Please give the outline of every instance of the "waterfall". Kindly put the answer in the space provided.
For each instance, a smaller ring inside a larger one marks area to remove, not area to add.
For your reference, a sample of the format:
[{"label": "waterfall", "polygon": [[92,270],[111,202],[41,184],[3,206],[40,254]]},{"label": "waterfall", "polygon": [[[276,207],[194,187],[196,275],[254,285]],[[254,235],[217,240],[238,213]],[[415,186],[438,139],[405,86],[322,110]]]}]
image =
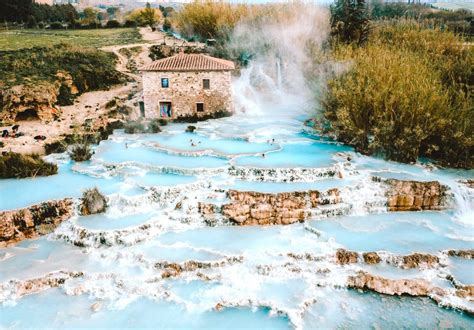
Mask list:
[{"label": "waterfall", "polygon": [[457,182],[453,182],[450,186],[451,190],[452,190],[457,208],[454,218],[458,221],[466,225],[474,226],[474,221],[473,223],[474,215],[474,189],[468,187],[467,184]]},{"label": "waterfall", "polygon": [[279,56],[277,56],[276,59],[277,77],[277,85],[279,90],[283,89],[282,88],[282,79],[281,64],[281,60]]}]

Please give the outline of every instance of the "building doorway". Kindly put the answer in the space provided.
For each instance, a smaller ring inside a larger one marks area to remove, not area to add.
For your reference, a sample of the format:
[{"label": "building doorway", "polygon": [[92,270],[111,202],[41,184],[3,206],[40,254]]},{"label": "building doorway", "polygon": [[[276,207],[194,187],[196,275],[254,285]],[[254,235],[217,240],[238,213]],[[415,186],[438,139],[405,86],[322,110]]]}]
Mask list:
[{"label": "building doorway", "polygon": [[145,105],[143,101],[140,101],[139,104],[140,111],[140,115],[141,117],[145,117]]},{"label": "building doorway", "polygon": [[160,117],[163,118],[172,118],[172,113],[171,102],[160,102]]}]

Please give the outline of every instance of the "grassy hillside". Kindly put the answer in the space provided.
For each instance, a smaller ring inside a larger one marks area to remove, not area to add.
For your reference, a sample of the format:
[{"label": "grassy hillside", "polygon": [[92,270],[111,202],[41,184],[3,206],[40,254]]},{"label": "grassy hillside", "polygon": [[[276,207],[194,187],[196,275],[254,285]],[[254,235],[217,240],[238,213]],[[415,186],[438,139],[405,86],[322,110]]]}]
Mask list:
[{"label": "grassy hillside", "polygon": [[15,50],[25,48],[31,48],[41,46],[50,46],[62,43],[69,43],[76,46],[101,47],[112,45],[126,44],[142,42],[140,34],[136,28],[119,28],[115,29],[98,29],[76,30],[42,30],[38,29],[10,30],[0,30],[0,50]]}]

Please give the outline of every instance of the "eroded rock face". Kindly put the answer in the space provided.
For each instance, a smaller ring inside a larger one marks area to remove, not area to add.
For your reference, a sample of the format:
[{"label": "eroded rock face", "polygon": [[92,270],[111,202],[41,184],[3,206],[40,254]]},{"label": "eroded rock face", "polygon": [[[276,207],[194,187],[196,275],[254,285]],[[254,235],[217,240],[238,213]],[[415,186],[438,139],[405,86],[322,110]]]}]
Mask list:
[{"label": "eroded rock face", "polygon": [[20,85],[14,86],[6,90],[2,94],[3,111],[0,111],[0,121],[7,123],[12,123],[18,120],[27,119],[38,119],[45,122],[49,122],[60,116],[60,111],[55,105],[57,101],[58,90],[59,88],[55,84],[45,83],[40,83],[36,85]]},{"label": "eroded rock face", "polygon": [[455,295],[461,298],[468,298],[472,300],[472,299],[474,296],[474,285],[470,285],[468,286],[464,286],[457,288]]},{"label": "eroded rock face", "polygon": [[243,261],[243,257],[228,257],[223,260],[214,262],[203,262],[199,261],[189,260],[183,263],[165,262],[167,261],[155,263],[154,267],[157,269],[161,269],[165,270],[161,273],[162,278],[167,278],[179,276],[183,272],[189,272],[225,266],[230,264],[239,263]]},{"label": "eroded rock face", "polygon": [[432,210],[439,210],[446,207],[446,192],[448,188],[436,181],[426,182],[408,181],[393,179],[389,179],[384,181],[389,186],[386,194],[388,199],[388,209],[391,211],[409,211]]},{"label": "eroded rock face", "polygon": [[358,253],[356,252],[350,251],[343,249],[338,249],[336,252],[336,262],[341,265],[343,265],[353,263],[357,263],[358,261]]},{"label": "eroded rock face", "polygon": [[20,120],[38,119],[44,122],[49,122],[60,117],[61,111],[57,104],[61,105],[72,104],[74,97],[79,94],[79,90],[75,85],[72,77],[69,73],[62,71],[58,71],[54,82],[41,81],[34,84],[30,83],[9,87],[0,92],[0,121],[7,123],[13,123]]},{"label": "eroded rock face", "polygon": [[423,279],[390,279],[379,276],[372,275],[363,271],[359,271],[355,276],[349,276],[347,284],[349,288],[355,288],[365,290],[369,290],[388,295],[403,295],[405,294],[413,296],[427,296],[430,294],[444,295],[443,289],[431,286],[429,282]]},{"label": "eroded rock face", "polygon": [[307,210],[311,209],[323,204],[334,204],[340,201],[338,189],[333,189],[323,194],[317,191],[292,192],[272,194],[273,193],[250,192],[246,191],[228,190],[227,195],[233,202],[223,205],[221,209],[221,213],[233,222],[240,225],[290,224],[304,221],[307,216]]},{"label": "eroded rock face", "polygon": [[73,213],[73,203],[71,199],[64,199],[62,200],[50,201],[35,205],[22,209],[0,212],[0,246],[5,246],[29,238],[31,238],[46,234],[52,231],[63,221],[71,217]]},{"label": "eroded rock face", "polygon": [[402,261],[403,259],[403,268],[409,268],[407,269],[416,268],[420,268],[420,266],[425,267],[431,268],[432,267],[439,264],[439,258],[436,256],[428,254],[414,253],[414,254],[403,256]]},{"label": "eroded rock face", "polygon": [[375,252],[366,252],[368,253],[363,253],[363,258],[365,263],[370,264],[377,264],[381,262],[381,257]]},{"label": "eroded rock face", "polygon": [[63,285],[68,279],[84,277],[84,272],[66,271],[59,271],[57,272],[49,273],[42,277],[24,280],[23,281],[14,279],[4,283],[0,284],[0,292],[9,292],[9,295],[14,296],[18,298],[28,295],[38,293],[47,289],[59,287]]},{"label": "eroded rock face", "polygon": [[450,250],[447,252],[449,256],[454,257],[460,257],[466,259],[474,259],[474,249],[470,249],[472,250]]}]

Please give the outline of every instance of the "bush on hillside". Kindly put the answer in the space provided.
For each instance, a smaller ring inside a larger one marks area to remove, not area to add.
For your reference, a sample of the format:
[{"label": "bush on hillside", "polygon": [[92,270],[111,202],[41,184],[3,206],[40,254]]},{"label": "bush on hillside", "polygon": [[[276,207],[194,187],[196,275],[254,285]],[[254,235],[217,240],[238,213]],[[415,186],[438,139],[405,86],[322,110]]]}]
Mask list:
[{"label": "bush on hillside", "polygon": [[162,121],[162,119],[154,119],[150,121],[145,125],[142,121],[130,121],[124,124],[124,132],[128,134],[147,133],[157,133],[161,132],[161,130],[160,126],[163,126]]},{"label": "bush on hillside", "polygon": [[55,30],[63,29],[64,28],[63,23],[59,22],[52,22],[49,26],[50,29]]},{"label": "bush on hillside", "polygon": [[128,134],[134,134],[141,133],[145,133],[146,131],[145,127],[142,122],[134,121],[129,121],[124,124],[124,132]]},{"label": "bush on hillside", "polygon": [[126,20],[124,24],[124,27],[132,28],[137,27],[137,23],[133,20]]},{"label": "bush on hillside", "polygon": [[240,5],[223,2],[221,1],[201,0],[186,4],[182,9],[173,16],[173,20],[179,32],[187,38],[197,38],[204,42],[207,39],[219,39],[223,40],[227,39],[231,31],[240,20],[248,15],[250,9],[250,5]]},{"label": "bush on hillside", "polygon": [[70,157],[74,160],[74,161],[79,162],[90,160],[93,154],[92,148],[91,147],[89,143],[85,142],[84,143],[80,143],[73,145],[69,152]]},{"label": "bush on hillside", "polygon": [[349,69],[344,73],[329,80],[323,103],[325,110],[325,117],[329,120],[338,139],[354,146],[361,152],[372,154],[381,154],[389,159],[405,162],[414,162],[419,157],[429,157],[449,166],[472,168],[474,164],[473,154],[474,148],[474,139],[472,135],[474,128],[474,104],[470,93],[474,85],[473,77],[474,49],[463,46],[462,40],[451,33],[424,29],[412,23],[406,23],[393,25],[384,23],[375,30],[366,47],[336,46],[333,54],[337,59],[345,61]]},{"label": "bush on hillside", "polygon": [[72,77],[74,83],[77,87],[80,93],[90,90],[96,90],[105,88],[123,81],[123,77],[115,68],[116,58],[114,54],[91,48],[78,47],[65,44],[61,44],[49,47],[36,47],[29,49],[25,49],[9,51],[0,51],[0,75],[6,87],[33,81],[44,81],[54,82],[57,80],[57,76],[58,71],[69,73]]},{"label": "bush on hillside", "polygon": [[157,133],[161,132],[160,124],[159,120],[156,119],[152,119],[148,124],[147,131],[150,133]]},{"label": "bush on hillside", "polygon": [[58,169],[56,164],[49,163],[45,161],[37,154],[24,155],[12,152],[8,152],[0,157],[0,178],[20,178],[42,176],[47,176],[57,174]]},{"label": "bush on hillside", "polygon": [[334,5],[331,5],[331,32],[332,36],[343,42],[348,43],[354,42],[358,44],[366,43],[369,32],[369,27],[368,10],[366,6],[365,0],[337,0]]},{"label": "bush on hillside", "polygon": [[106,24],[105,28],[117,28],[121,27],[121,24],[116,20],[109,20]]}]

